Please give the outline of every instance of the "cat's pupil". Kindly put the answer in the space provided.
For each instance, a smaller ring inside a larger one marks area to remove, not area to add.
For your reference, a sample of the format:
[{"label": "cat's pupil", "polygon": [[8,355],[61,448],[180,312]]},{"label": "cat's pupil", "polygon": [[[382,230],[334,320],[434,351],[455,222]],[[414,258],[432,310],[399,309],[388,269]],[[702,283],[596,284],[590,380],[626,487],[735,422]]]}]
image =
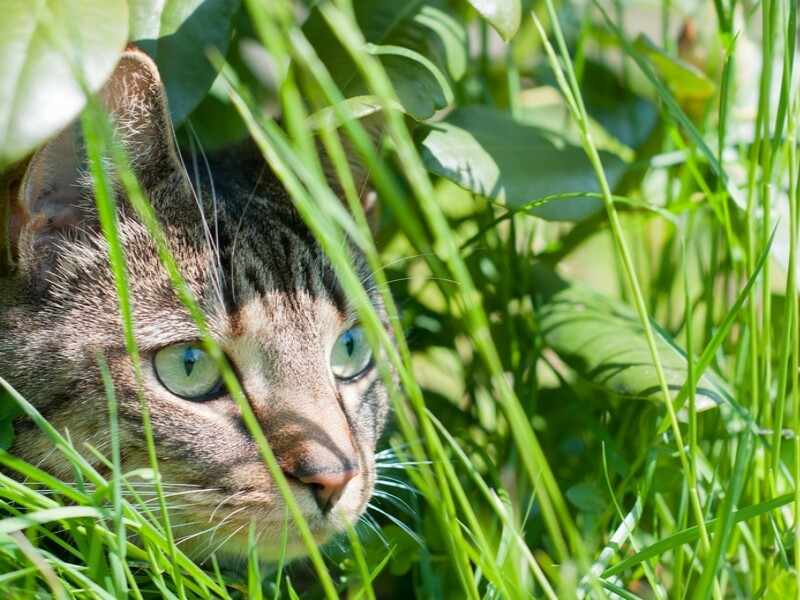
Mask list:
[{"label": "cat's pupil", "polygon": [[354,337],[351,333],[346,338],[345,343],[346,351],[347,349],[348,356],[352,356],[355,344]]},{"label": "cat's pupil", "polygon": [[194,349],[190,347],[187,347],[184,353],[184,366],[187,377],[190,376],[198,359],[198,352]]}]

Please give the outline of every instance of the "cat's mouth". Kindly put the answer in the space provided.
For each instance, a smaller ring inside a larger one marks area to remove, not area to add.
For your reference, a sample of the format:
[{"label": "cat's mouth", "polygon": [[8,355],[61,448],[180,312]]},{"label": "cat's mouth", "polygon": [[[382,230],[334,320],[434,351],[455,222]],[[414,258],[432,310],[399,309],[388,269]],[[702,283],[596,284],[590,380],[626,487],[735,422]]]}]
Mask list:
[{"label": "cat's mouth", "polygon": [[321,506],[318,498],[308,485],[291,483],[295,501],[305,522],[306,538],[292,516],[279,492],[271,494],[251,488],[240,489],[236,492],[223,494],[216,490],[202,490],[184,495],[181,505],[170,512],[174,537],[179,548],[190,557],[201,563],[210,559],[213,554],[223,563],[236,562],[246,557],[254,546],[260,559],[266,561],[290,560],[308,555],[308,544],[322,546],[336,535],[357,522],[366,507],[369,497],[362,477],[355,477],[342,492],[341,498],[331,506]]}]

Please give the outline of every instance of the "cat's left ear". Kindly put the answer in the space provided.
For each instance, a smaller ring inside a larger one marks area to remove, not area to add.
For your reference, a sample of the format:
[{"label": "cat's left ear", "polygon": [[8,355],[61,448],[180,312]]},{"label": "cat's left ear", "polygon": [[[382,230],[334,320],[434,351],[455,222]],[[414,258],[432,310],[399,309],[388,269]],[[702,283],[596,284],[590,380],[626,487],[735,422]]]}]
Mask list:
[{"label": "cat's left ear", "polygon": [[148,55],[132,46],[123,53],[119,63],[111,78],[102,89],[99,95],[114,123],[119,137],[125,146],[138,179],[148,192],[176,174],[185,177],[185,172],[176,146],[165,93],[156,65]]},{"label": "cat's left ear", "polygon": [[[16,261],[27,255],[32,262],[37,254],[36,248],[45,248],[57,253],[59,240],[81,235],[88,230],[96,230],[98,226],[92,195],[92,184],[87,172],[83,139],[79,126],[75,124],[46,143],[27,161],[2,177],[2,191],[8,193],[5,204],[10,208],[2,221],[8,236],[0,252],[0,270],[10,271]],[[162,215],[180,208],[166,205],[171,201],[178,205],[183,198],[192,198],[191,190],[175,144],[164,90],[155,64],[147,55],[135,48],[129,48],[123,54],[112,76],[98,95],[112,120],[118,138],[125,147],[133,169],[145,192]]]}]

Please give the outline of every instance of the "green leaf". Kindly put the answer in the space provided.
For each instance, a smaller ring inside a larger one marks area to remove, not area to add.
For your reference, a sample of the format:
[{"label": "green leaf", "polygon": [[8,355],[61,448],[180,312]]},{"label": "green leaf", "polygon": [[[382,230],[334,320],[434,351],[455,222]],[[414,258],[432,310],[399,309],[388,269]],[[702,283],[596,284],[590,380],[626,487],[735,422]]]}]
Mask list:
[{"label": "green leaf", "polygon": [[[593,169],[582,148],[572,144],[568,138],[555,132],[517,122],[505,113],[489,108],[473,106],[457,109],[440,122],[418,127],[414,135],[425,165],[431,171],[468,190],[513,208],[523,206],[539,198],[569,192],[593,193],[600,191]],[[602,208],[602,200],[580,196],[551,202],[531,209],[532,214],[552,221],[576,221],[584,219]],[[624,161],[616,155],[600,151],[609,184],[613,187],[621,179],[626,167]]]},{"label": "green leaf", "polygon": [[7,450],[13,445],[15,438],[15,434],[11,420],[0,420],[0,449]]},{"label": "green leaf", "polygon": [[398,576],[407,573],[412,567],[414,563],[419,561],[422,548],[418,540],[416,540],[405,531],[399,527],[394,525],[389,525],[382,528],[381,530],[386,540],[386,544],[392,549],[391,554],[391,565],[390,570],[392,574]]},{"label": "green leaf", "polygon": [[100,519],[107,519],[109,516],[106,510],[89,506],[68,506],[48,509],[43,509],[20,516],[7,518],[0,521],[0,533],[12,533],[18,531],[22,531],[34,525],[39,525],[56,521],[64,521],[72,519],[81,519],[85,518]]},{"label": "green leaf", "polygon": [[510,41],[519,29],[521,23],[522,7],[520,0],[467,0],[485,21],[495,29],[506,42]]},{"label": "green leaf", "polygon": [[[466,71],[466,32],[462,23],[455,18],[445,3],[439,1],[427,2],[420,0],[354,0],[353,5],[358,24],[367,42],[366,50],[378,56],[391,80],[404,111],[418,120],[429,118],[438,110],[448,106],[452,98],[450,84],[461,78]],[[303,28],[303,32],[312,44],[345,98],[363,97],[369,99],[370,93],[353,62],[327,25],[319,11],[314,9]]]},{"label": "green leaf", "polygon": [[798,592],[797,574],[793,571],[782,572],[777,578],[775,578],[767,589],[763,600],[784,600],[790,598],[798,598]]},{"label": "green leaf", "polygon": [[[652,100],[639,95],[623,82],[619,80],[619,76],[605,65],[588,59],[585,65],[581,81],[581,90],[587,113],[611,136],[627,147],[638,148],[646,144],[657,130],[660,119],[659,109]],[[553,87],[558,88],[557,80],[550,69],[543,81],[549,81]],[[536,69],[535,76],[540,79],[540,69]]]},{"label": "green leaf", "polygon": [[13,444],[15,437],[12,420],[24,413],[9,393],[4,389],[0,389],[0,449],[5,450],[9,449]]},{"label": "green leaf", "polygon": [[239,9],[240,0],[129,0],[131,23],[130,39],[156,62],[166,89],[172,120],[177,123],[183,120],[198,104],[208,91],[217,76],[217,72],[207,57],[206,50],[210,47],[216,47],[222,55],[226,54],[235,17]]},{"label": "green leaf", "polygon": [[671,466],[660,466],[656,468],[653,477],[653,488],[656,493],[665,493],[670,492],[676,489],[682,484],[685,479],[685,474],[679,467]]},{"label": "green leaf", "polygon": [[646,35],[640,33],[633,46],[636,50],[647,56],[655,66],[664,80],[678,99],[688,98],[703,99],[708,99],[715,93],[716,85],[702,71],[690,64],[667,54],[650,40]]},{"label": "green leaf", "polygon": [[[667,536],[631,556],[626,557],[607,569],[600,576],[604,578],[611,578],[649,559],[660,556],[676,549],[683,545],[692,543],[700,537],[700,532],[698,526],[692,526]],[[794,500],[794,493],[788,493],[747,507],[736,511],[732,515],[732,522],[740,523],[768,513],[784,506],[790,505]],[[705,523],[706,530],[711,530],[719,519],[711,519]]]},{"label": "green leaf", "polygon": [[603,511],[608,505],[607,495],[595,485],[588,483],[579,483],[570,487],[565,494],[570,503],[580,510],[587,513],[598,513]]},{"label": "green leaf", "polygon": [[[534,126],[545,132],[550,132],[555,135],[557,140],[577,147],[581,144],[579,127],[577,121],[573,118],[563,97],[556,88],[548,86],[541,86],[529,91],[525,96],[525,103],[521,108],[520,120],[523,124]],[[612,135],[593,118],[589,117],[588,128],[595,146],[599,150],[604,150],[614,154],[621,158],[626,162],[631,162],[635,157],[634,151]]]},{"label": "green leaf", "polygon": [[0,28],[0,167],[21,159],[76,118],[87,101],[82,83],[91,91],[97,91],[112,72],[126,43],[128,34],[128,9],[124,0],[82,0],[78,2],[63,0],[4,0]]},{"label": "green leaf", "polygon": [[[627,304],[606,297],[578,284],[568,282],[543,266],[537,266],[534,271],[543,300],[538,312],[540,328],[546,345],[553,349],[561,359],[588,381],[610,393],[623,398],[655,400],[659,402],[663,400],[658,380],[639,317]],[[653,324],[660,360],[665,373],[668,387],[674,398],[687,379],[687,363],[684,351],[662,330]],[[709,372],[699,379],[696,390],[696,406],[699,411],[717,406],[729,395],[720,382]]]}]

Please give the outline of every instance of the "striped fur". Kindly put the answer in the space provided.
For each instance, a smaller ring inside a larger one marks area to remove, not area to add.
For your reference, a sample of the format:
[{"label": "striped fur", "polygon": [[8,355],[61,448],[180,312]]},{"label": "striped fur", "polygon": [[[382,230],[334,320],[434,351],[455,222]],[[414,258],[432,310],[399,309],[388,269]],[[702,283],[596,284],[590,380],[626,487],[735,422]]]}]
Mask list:
[{"label": "striped fur", "polygon": [[[182,274],[198,300],[210,330],[225,354],[319,544],[361,516],[375,485],[374,451],[388,414],[387,392],[374,367],[353,382],[337,381],[330,372],[330,351],[337,338],[358,320],[332,266],[298,214],[282,186],[249,144],[210,158],[210,176],[192,186],[174,147],[162,89],[153,63],[136,51],[128,51],[104,92],[143,185],[158,214]],[[100,358],[109,365],[119,409],[124,472],[149,466],[133,360],[125,350],[118,300],[105,244],[92,205],[91,187],[81,175],[72,144],[63,135],[35,155],[20,187],[27,222],[11,231],[16,270],[0,280],[0,372],[100,469],[85,445],[110,452],[106,392],[101,379]],[[182,548],[202,560],[215,551],[224,559],[234,560],[245,552],[250,521],[255,521],[257,544],[262,560],[276,559],[287,514],[284,503],[233,400],[227,392],[201,403],[176,397],[159,382],[152,358],[165,345],[199,340],[199,332],[173,288],[145,228],[120,197],[119,230],[126,253],[136,341],[142,358],[142,381],[162,476],[167,484],[187,484],[178,508],[170,515]],[[21,419],[12,452],[62,478],[72,478],[72,468],[35,427]],[[355,472],[334,509],[319,508],[313,485],[300,480],[307,474],[330,474],[345,469]],[[293,558],[306,553],[295,528],[291,525],[286,555]],[[369,269],[354,247],[352,252],[366,290],[375,289]],[[372,292],[375,307],[386,322],[380,299]],[[72,181],[59,180],[69,170]]]}]

